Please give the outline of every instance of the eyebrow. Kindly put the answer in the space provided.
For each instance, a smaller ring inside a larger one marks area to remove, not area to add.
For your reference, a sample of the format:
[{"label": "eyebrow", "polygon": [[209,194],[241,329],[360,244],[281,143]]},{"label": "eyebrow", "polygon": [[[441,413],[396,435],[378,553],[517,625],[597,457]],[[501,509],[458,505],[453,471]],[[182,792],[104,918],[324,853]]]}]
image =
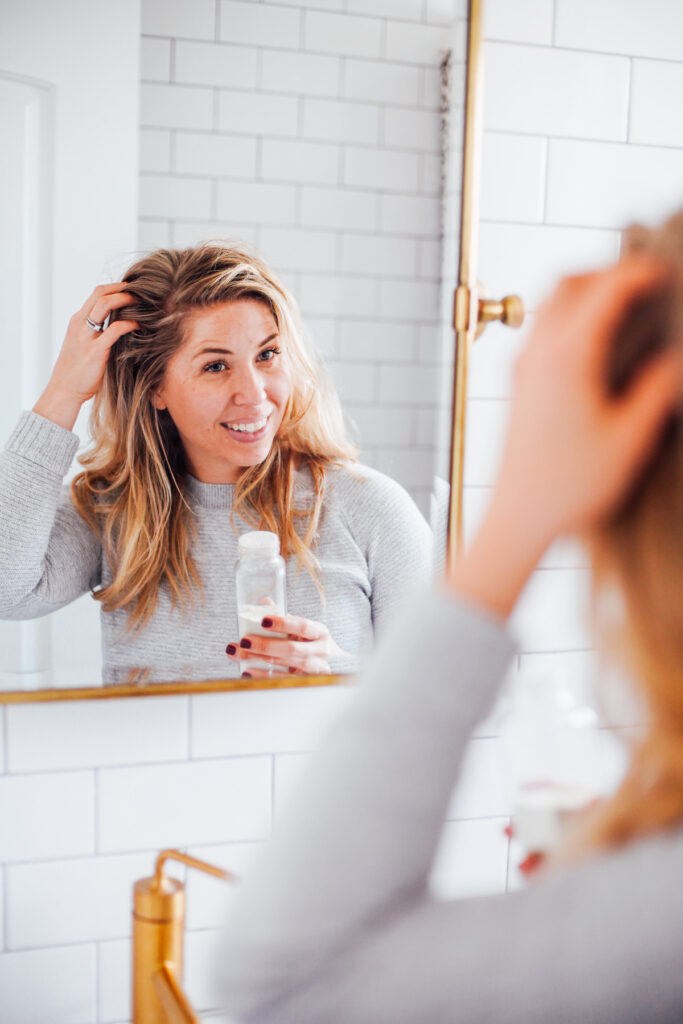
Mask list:
[{"label": "eyebrow", "polygon": [[[226,348],[222,347],[207,347],[197,352],[193,358],[197,358],[207,354],[233,355],[234,353]],[[279,332],[276,331],[259,343],[257,347],[259,350],[268,343],[278,338]]]}]

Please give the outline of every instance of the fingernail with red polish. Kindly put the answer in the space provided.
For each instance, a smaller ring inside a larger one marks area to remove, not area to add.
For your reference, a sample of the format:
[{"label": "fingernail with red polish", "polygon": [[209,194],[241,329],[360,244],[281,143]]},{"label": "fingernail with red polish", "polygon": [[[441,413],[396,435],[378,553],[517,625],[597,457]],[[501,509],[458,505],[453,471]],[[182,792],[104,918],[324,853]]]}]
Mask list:
[{"label": "fingernail with red polish", "polygon": [[250,640],[246,638],[243,638],[240,642],[240,647],[243,649],[247,649],[251,648],[252,644]]},{"label": "fingernail with red polish", "polygon": [[227,645],[226,650],[226,654],[230,655],[234,655],[236,653],[237,649],[235,645],[231,643]]},{"label": "fingernail with red polish", "polygon": [[262,623],[261,624],[263,628],[269,628],[273,626],[273,620],[267,617],[262,619]]},{"label": "fingernail with red polish", "polygon": [[297,670],[297,668],[295,667],[290,666],[287,670],[291,673],[295,673]]},{"label": "fingernail with red polish", "polygon": [[252,678],[252,674],[248,672],[243,672],[241,676],[241,678]]}]

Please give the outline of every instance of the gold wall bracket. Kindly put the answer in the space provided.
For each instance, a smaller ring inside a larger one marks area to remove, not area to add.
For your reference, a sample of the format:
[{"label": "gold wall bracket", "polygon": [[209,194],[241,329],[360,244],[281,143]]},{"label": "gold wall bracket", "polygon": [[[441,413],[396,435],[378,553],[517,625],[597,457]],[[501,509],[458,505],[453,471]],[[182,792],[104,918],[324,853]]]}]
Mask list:
[{"label": "gold wall bracket", "polygon": [[137,880],[134,886],[133,929],[133,1024],[200,1024],[182,989],[185,887],[180,880],[167,876],[164,871],[166,861],[171,859],[225,880],[234,881],[237,877],[220,868],[175,850],[164,850],[157,857],[154,876]]},{"label": "gold wall bracket", "polygon": [[454,301],[453,325],[456,332],[474,332],[476,337],[480,337],[488,323],[498,321],[513,328],[519,328],[524,322],[525,312],[522,299],[517,295],[509,295],[500,300],[490,300],[480,284],[471,289],[462,284],[455,289]]}]

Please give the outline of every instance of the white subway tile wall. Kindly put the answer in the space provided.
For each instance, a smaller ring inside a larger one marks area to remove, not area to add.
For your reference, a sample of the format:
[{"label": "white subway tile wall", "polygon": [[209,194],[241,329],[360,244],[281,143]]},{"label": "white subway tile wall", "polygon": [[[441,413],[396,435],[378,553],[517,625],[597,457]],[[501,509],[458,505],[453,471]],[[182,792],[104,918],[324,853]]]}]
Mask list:
[{"label": "white subway tile wall", "polygon": [[[42,703],[10,706],[6,709],[8,729],[7,772],[12,773],[27,773],[130,764],[140,764],[182,760],[189,756],[189,740],[187,724],[189,697],[170,697],[164,702],[131,700],[66,702],[52,705]],[[36,736],[41,736],[40,744],[36,743]]]},{"label": "white subway tile wall", "polygon": [[351,688],[346,686],[321,687],[309,691],[305,688],[295,688],[272,692],[267,691],[236,693],[233,700],[227,702],[222,695],[203,695],[193,698],[191,732],[192,758],[207,758],[261,754],[272,754],[313,749],[318,743],[321,733],[346,705],[351,695]]},{"label": "white subway tile wall", "polygon": [[97,993],[98,1015],[97,1020],[103,1024],[114,1024],[128,1020],[131,1014],[132,944],[130,938],[98,942],[97,947]]},{"label": "white subway tile wall", "polygon": [[97,831],[99,852],[105,853],[234,840],[261,840],[268,835],[271,818],[271,758],[264,757],[238,757],[221,760],[195,760],[165,765],[100,769],[99,774]]},{"label": "white subway tile wall", "polygon": [[509,844],[505,831],[510,822],[508,817],[480,818],[473,820],[450,821],[445,824],[430,881],[430,891],[436,899],[451,899],[504,893],[506,889]]},{"label": "white subway tile wall", "polygon": [[[426,497],[437,406],[438,343],[434,322],[439,271],[438,140],[436,55],[466,6],[462,0],[142,0],[141,247],[190,244],[204,238],[236,237],[262,251],[296,290],[311,334],[326,357],[369,458]],[[154,851],[170,843],[243,875],[308,762],[309,752],[352,693],[320,690],[4,708],[0,763],[0,998],[3,1018],[16,1024],[122,1024],[130,1015],[130,883],[152,872]],[[558,275],[610,260],[618,253],[620,226],[633,218],[655,219],[680,202],[683,179],[683,139],[677,101],[683,82],[683,6],[673,0],[485,0],[487,109],[483,159],[479,276],[493,296],[518,290],[532,312]],[[431,887],[440,898],[498,892],[520,884],[504,831],[510,808],[499,764],[498,722],[494,712],[476,731],[467,754],[462,788],[451,803]],[[591,690],[596,661],[586,615],[588,575],[580,548],[555,545],[529,584],[516,615],[521,667],[569,675]],[[488,501],[507,413],[514,361],[525,334],[491,326],[472,351],[465,517],[469,535]],[[187,986],[200,1011],[216,1005],[213,965],[231,889],[214,879],[189,874]],[[609,703],[605,713],[608,725],[626,718]]]},{"label": "white subway tile wall", "polygon": [[55,1024],[89,1024],[96,1021],[96,948],[92,943],[72,946],[59,947],[4,953],[0,958],[0,992],[2,999],[3,1022],[7,1024],[36,1024],[47,1020]]}]

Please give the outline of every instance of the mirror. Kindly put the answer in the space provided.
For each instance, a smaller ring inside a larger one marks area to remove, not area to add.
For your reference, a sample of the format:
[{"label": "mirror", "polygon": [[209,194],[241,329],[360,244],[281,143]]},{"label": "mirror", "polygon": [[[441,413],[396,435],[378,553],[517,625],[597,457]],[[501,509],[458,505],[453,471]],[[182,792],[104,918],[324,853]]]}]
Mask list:
[{"label": "mirror", "polygon": [[[393,5],[389,19],[381,5],[348,4],[344,16],[293,5],[242,14],[207,20],[204,9],[142,5],[130,0],[119,5],[71,3],[57,14],[42,0],[43,17],[13,4],[0,47],[0,110],[16,144],[2,200],[7,253],[22,253],[6,267],[4,308],[17,309],[10,295],[22,295],[21,311],[10,331],[22,331],[21,358],[9,344],[2,430],[7,438],[22,408],[31,408],[48,379],[69,319],[97,281],[116,280],[142,249],[181,247],[214,238],[238,240],[258,250],[299,301],[306,328],[341,397],[349,433],[360,449],[360,461],[400,483],[427,518],[434,513],[441,524],[447,495],[450,400],[451,293],[458,201],[466,16],[461,0]],[[236,676],[238,667],[224,656],[225,644],[237,639],[234,615],[221,616],[210,602],[198,613],[209,656],[177,621],[138,651],[162,651],[151,664],[134,654],[135,640],[124,638],[112,612],[104,631],[105,664],[102,668],[98,604],[87,595],[45,617],[0,623],[0,685],[6,691],[97,685],[99,678],[117,685]],[[393,578],[371,579],[366,551],[377,547],[397,517],[385,494],[375,501],[374,533],[351,538],[336,562],[341,580],[323,610],[314,581],[301,572],[303,598],[289,600],[289,612],[327,623],[335,640],[359,657],[371,640],[370,590],[393,600]],[[111,71],[98,63],[98,40],[106,35],[120,59]],[[360,627],[348,628],[348,595],[365,606]],[[213,527],[230,532],[229,509],[211,509]],[[358,659],[330,658],[332,671],[352,670]],[[115,117],[103,127],[99,111],[108,108],[117,96]],[[88,417],[83,412],[74,428],[85,441]],[[451,51],[449,78],[443,76],[443,52]],[[234,552],[216,573],[233,572]],[[135,189],[139,189],[139,218],[135,218]],[[433,485],[435,464],[444,483]]]}]

